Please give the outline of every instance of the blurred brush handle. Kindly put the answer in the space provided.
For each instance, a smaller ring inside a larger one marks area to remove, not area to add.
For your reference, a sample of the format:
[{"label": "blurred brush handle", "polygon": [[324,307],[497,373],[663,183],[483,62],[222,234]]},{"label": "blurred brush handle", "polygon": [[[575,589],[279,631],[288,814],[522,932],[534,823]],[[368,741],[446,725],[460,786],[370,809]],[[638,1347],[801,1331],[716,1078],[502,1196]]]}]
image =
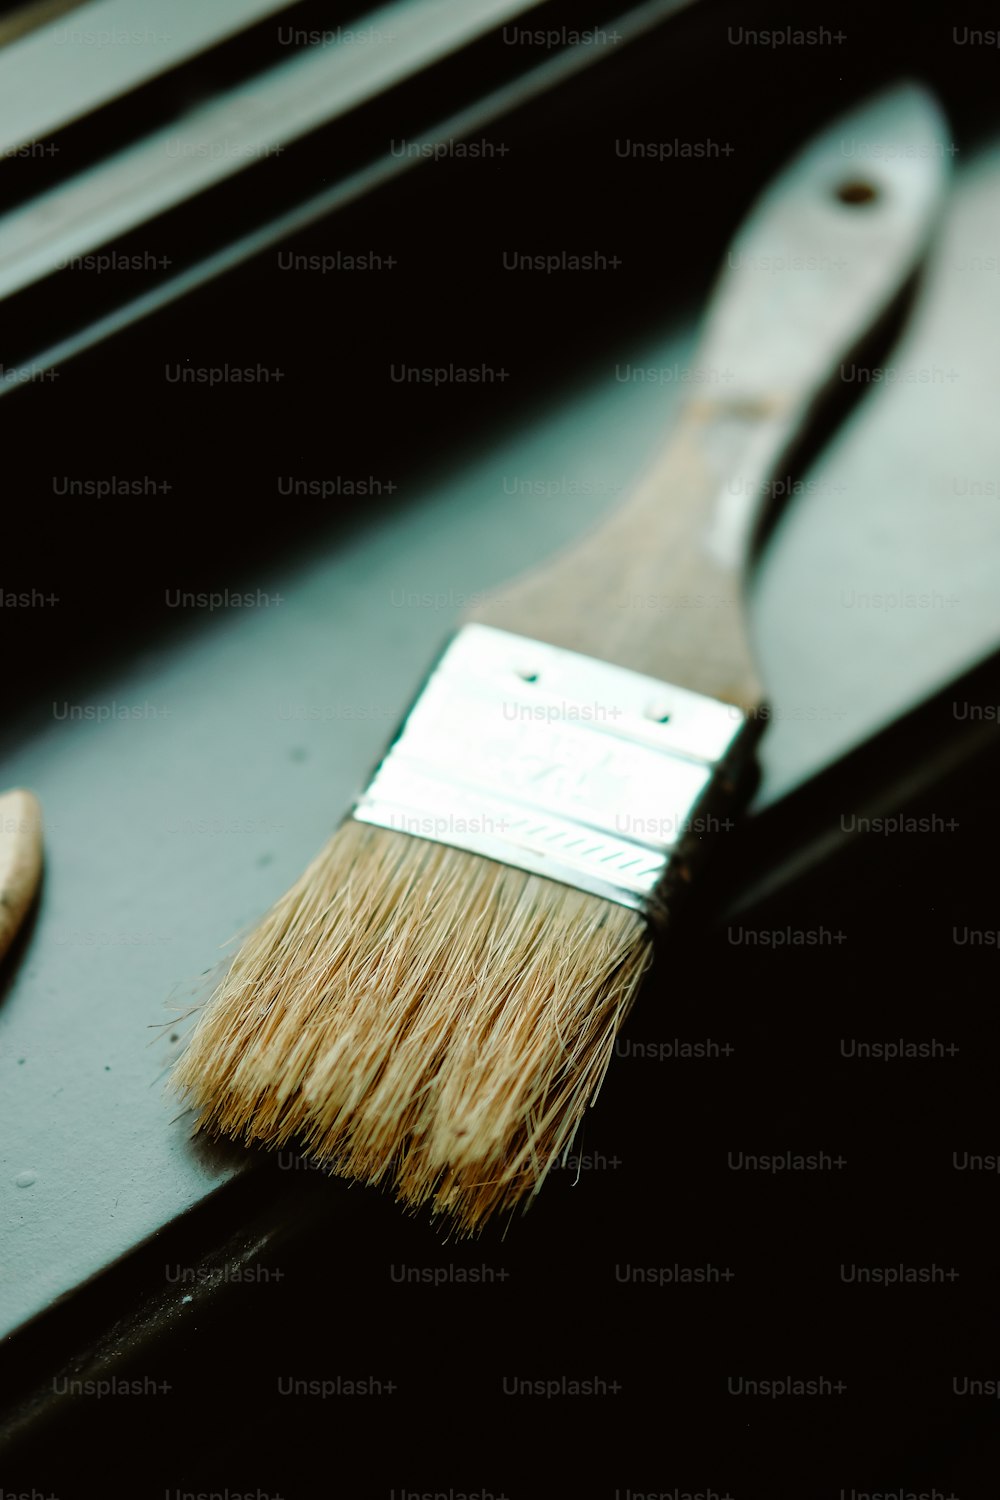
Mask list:
[{"label": "blurred brush handle", "polygon": [[14,789],[0,796],[0,959],[6,954],[31,906],[41,879],[43,859],[41,807],[36,797],[25,789]]},{"label": "blurred brush handle", "polygon": [[469,619],[623,666],[753,712],[763,699],[753,659],[743,596],[745,572],[754,534],[785,454],[801,432],[803,412],[787,404],[705,398],[692,398],[684,406],[665,451],[628,500],[592,532],[542,566],[496,591]]}]

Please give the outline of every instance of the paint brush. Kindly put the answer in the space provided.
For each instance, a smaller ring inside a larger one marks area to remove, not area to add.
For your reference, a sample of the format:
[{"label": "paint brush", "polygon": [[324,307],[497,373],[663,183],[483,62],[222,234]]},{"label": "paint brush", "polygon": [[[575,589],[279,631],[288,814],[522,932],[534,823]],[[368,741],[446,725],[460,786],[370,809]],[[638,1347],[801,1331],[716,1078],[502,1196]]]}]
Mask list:
[{"label": "paint brush", "polygon": [[766,189],[731,244],[692,365],[704,374],[682,406],[662,456],[622,508],[563,555],[500,592],[450,639],[368,787],[314,862],[246,940],[198,1021],[172,1081],[192,1102],[201,1129],[274,1148],[292,1141],[335,1174],[390,1187],[402,1204],[446,1215],[457,1233],[474,1233],[495,1213],[529,1201],[572,1140],[607,1071],[617,1035],[682,891],[742,788],[766,717],[741,596],[745,571],[769,492],[843,361],[883,317],[919,261],[946,179],[944,121],[924,90],[902,84],[838,121],[805,147]]}]

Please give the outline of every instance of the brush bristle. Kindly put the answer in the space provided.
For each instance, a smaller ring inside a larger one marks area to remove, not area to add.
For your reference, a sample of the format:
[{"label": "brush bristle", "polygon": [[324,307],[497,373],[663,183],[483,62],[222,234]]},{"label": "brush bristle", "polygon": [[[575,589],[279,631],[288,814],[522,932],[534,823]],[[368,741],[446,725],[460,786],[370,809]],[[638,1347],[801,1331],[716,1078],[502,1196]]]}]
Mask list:
[{"label": "brush bristle", "polygon": [[617,1035],[651,955],[647,924],[636,911],[465,852],[349,819],[244,944],[200,1019],[173,1079],[198,1110],[198,1124],[210,1132],[277,1147],[294,1139],[314,1159],[340,1175],[393,1187],[400,1201],[450,1215],[459,1233],[475,1233],[491,1215],[536,1192],[548,1170],[568,1148],[605,1075]]}]

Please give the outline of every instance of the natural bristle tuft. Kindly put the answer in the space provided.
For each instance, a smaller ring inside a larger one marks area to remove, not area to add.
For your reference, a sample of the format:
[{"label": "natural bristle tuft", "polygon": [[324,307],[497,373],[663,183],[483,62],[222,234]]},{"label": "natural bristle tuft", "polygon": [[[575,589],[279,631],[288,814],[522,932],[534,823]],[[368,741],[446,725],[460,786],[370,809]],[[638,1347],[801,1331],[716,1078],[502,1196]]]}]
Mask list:
[{"label": "natural bristle tuft", "polygon": [[173,1083],[195,1104],[199,1125],[210,1132],[277,1147],[294,1140],[329,1170],[361,1181],[391,1185],[402,1202],[449,1214],[462,1234],[476,1232],[489,1217],[532,1194],[571,1141],[605,1074],[616,1038],[652,952],[643,916],[626,907],[441,844],[348,820],[244,944],[205,1011],[177,1068]]}]

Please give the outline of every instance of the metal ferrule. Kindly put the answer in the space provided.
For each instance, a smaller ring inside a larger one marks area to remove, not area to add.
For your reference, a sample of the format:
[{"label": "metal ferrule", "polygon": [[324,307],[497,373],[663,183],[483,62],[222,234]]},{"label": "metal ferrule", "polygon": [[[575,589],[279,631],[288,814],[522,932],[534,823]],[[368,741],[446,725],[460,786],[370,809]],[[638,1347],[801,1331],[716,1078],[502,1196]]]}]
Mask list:
[{"label": "metal ferrule", "polygon": [[696,850],[727,824],[725,795],[752,746],[754,722],[736,707],[604,662],[475,623],[461,628],[445,651],[353,813],[354,819],[465,850],[644,912],[655,925],[663,919],[671,885]]}]

